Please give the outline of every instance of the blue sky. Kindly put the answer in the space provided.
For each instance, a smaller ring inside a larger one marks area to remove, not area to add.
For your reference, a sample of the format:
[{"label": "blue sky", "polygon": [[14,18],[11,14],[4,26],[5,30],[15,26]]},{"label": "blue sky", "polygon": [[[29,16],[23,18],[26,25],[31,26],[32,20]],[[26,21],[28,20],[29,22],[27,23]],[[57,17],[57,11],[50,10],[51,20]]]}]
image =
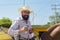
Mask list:
[{"label": "blue sky", "polygon": [[[31,15],[30,13],[30,20],[32,24],[39,24],[37,25],[45,24],[50,21],[49,18],[49,16],[53,15],[53,12],[51,8],[53,7],[50,5],[57,3],[55,4],[60,4],[60,0],[25,0],[26,5],[31,7],[29,8],[34,11],[33,12]],[[22,7],[23,7],[23,0],[0,0],[0,19],[4,17],[7,17],[11,19],[12,20],[14,20],[18,17],[22,15],[18,13],[18,9]],[[33,15],[34,13],[34,18],[33,20]]]}]

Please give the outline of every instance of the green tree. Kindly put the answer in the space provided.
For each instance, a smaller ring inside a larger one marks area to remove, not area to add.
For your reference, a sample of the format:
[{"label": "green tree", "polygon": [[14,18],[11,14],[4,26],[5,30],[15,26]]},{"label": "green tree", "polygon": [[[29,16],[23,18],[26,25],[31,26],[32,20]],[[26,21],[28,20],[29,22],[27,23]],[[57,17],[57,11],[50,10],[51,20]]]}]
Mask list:
[{"label": "green tree", "polygon": [[58,13],[55,15],[53,15],[49,17],[50,21],[52,22],[59,23],[60,21],[60,14]]},{"label": "green tree", "polygon": [[0,20],[0,25],[3,27],[8,27],[9,28],[12,23],[12,22],[9,18],[5,18],[5,17],[1,19]]},{"label": "green tree", "polygon": [[50,27],[50,22],[48,22],[48,23],[43,25],[43,27]]}]

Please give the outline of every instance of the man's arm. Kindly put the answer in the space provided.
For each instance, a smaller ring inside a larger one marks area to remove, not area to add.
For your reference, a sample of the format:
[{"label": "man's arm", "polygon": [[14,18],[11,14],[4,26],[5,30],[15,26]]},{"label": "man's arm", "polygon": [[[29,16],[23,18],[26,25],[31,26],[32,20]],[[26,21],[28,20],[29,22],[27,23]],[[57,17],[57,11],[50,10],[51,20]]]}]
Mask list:
[{"label": "man's arm", "polygon": [[8,33],[9,34],[13,36],[15,35],[13,34],[18,34],[19,29],[18,31],[17,27],[18,29],[18,21],[14,21],[16,22],[12,23],[11,27],[9,28]]},{"label": "man's arm", "polygon": [[29,29],[25,27],[24,27],[21,29],[19,29],[19,22],[17,21],[15,21],[11,26],[8,31],[8,34],[12,35],[19,34],[21,32],[27,31]]}]

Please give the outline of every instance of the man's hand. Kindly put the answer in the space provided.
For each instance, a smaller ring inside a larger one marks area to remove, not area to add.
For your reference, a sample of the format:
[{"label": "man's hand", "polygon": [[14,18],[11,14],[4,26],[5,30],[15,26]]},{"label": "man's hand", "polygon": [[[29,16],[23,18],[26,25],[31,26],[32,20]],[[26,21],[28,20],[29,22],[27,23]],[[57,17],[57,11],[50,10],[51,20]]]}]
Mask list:
[{"label": "man's hand", "polygon": [[30,29],[29,32],[30,34],[33,33],[33,29]]},{"label": "man's hand", "polygon": [[28,31],[28,28],[26,27],[25,26],[24,31]]},{"label": "man's hand", "polygon": [[19,32],[23,32],[28,31],[28,28],[27,27],[23,27],[23,28],[19,30]]}]

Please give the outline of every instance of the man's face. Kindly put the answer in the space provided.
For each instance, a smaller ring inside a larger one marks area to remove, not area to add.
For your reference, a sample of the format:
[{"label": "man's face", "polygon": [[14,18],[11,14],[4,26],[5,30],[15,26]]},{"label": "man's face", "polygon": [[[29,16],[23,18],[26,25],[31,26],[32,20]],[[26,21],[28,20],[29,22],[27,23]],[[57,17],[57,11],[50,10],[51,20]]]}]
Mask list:
[{"label": "man's face", "polygon": [[23,20],[28,20],[29,18],[29,13],[31,13],[27,10],[26,10],[22,12],[22,16]]}]

